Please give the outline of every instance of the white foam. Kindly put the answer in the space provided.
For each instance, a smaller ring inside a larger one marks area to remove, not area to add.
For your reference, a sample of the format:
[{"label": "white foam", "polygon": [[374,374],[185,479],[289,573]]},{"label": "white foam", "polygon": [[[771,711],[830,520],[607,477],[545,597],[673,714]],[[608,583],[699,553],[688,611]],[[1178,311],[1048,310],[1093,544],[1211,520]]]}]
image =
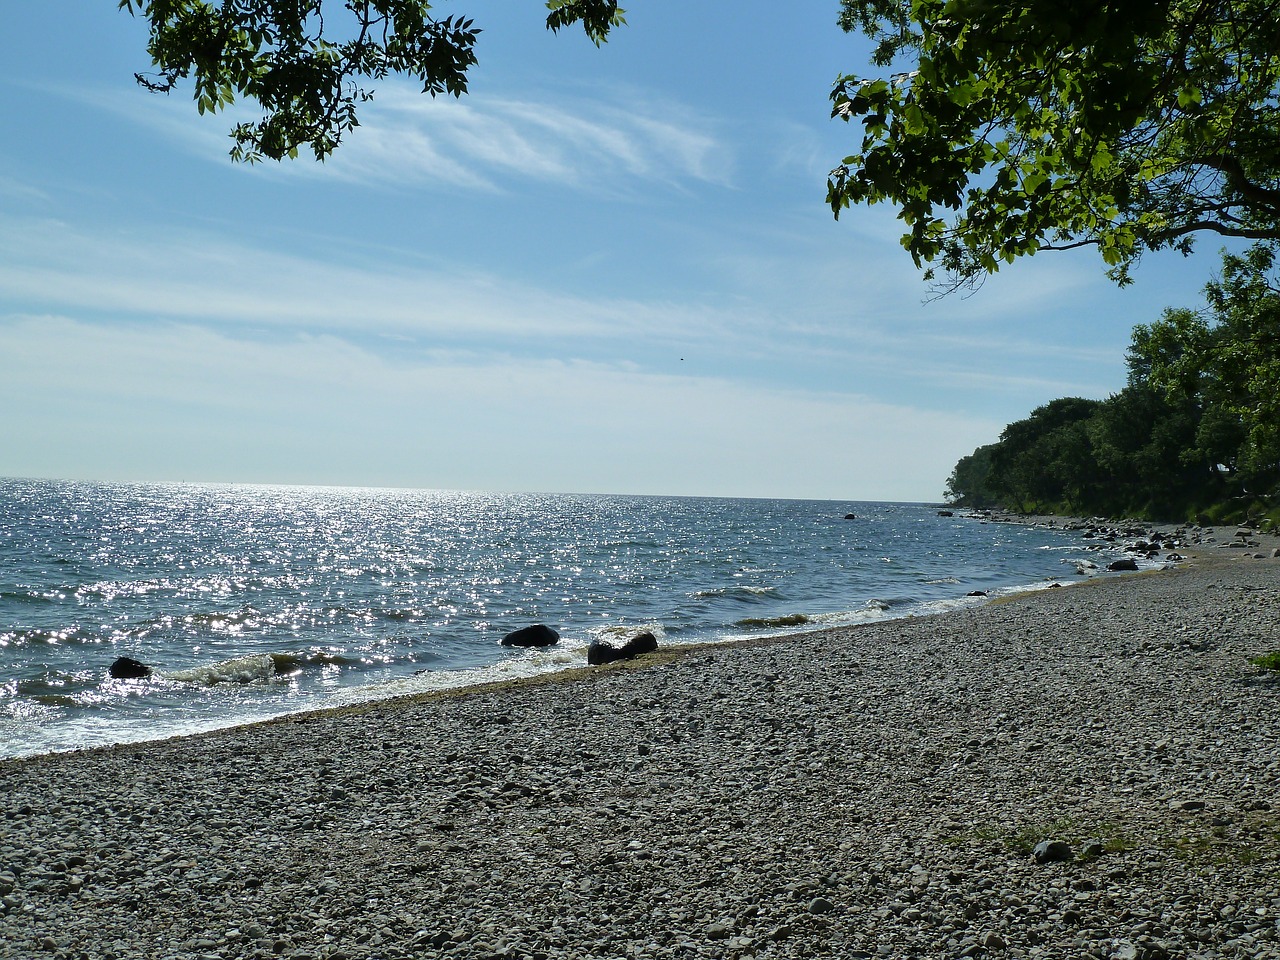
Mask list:
[{"label": "white foam", "polygon": [[209,686],[223,683],[246,684],[276,680],[275,661],[269,653],[242,657],[178,671],[158,673],[160,679]]}]

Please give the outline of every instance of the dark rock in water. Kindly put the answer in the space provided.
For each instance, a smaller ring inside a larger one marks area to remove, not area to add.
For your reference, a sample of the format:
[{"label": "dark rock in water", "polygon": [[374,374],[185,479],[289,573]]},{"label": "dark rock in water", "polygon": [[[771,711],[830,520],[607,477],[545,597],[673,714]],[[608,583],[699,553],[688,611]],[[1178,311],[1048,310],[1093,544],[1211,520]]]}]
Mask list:
[{"label": "dark rock in water", "polygon": [[151,676],[152,671],[149,666],[135,659],[125,656],[116,659],[109,668],[109,676],[116,679],[143,679]]},{"label": "dark rock in water", "polygon": [[966,595],[969,597],[984,597],[988,596],[987,591],[977,590],[973,590]]},{"label": "dark rock in water", "polygon": [[601,665],[622,660],[630,660],[640,655],[658,650],[658,642],[652,633],[644,632],[630,639],[620,649],[602,641],[595,641],[589,646],[587,656],[589,665]]},{"label": "dark rock in water", "polygon": [[947,510],[941,510],[936,514],[940,517],[953,517],[954,515],[953,511]]},{"label": "dark rock in water", "polygon": [[857,519],[856,514],[850,513],[844,516],[844,520],[853,520]]},{"label": "dark rock in water", "polygon": [[538,624],[517,630],[505,636],[501,642],[501,646],[526,647],[543,647],[553,645],[560,639],[559,633],[546,625]]},{"label": "dark rock in water", "polygon": [[1129,558],[1122,558],[1114,561],[1108,565],[1107,569],[1111,571],[1135,571],[1139,569],[1136,560]]},{"label": "dark rock in water", "polygon": [[1033,851],[1032,856],[1035,862],[1039,864],[1054,862],[1069,862],[1074,858],[1074,854],[1069,844],[1064,841],[1056,840],[1046,840],[1037,844]]}]

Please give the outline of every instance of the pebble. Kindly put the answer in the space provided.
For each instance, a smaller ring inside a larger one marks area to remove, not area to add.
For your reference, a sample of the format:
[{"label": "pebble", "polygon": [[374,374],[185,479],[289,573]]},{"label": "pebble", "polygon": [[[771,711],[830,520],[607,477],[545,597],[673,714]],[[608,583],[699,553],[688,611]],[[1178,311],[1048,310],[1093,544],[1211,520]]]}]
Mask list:
[{"label": "pebble", "polygon": [[[279,957],[314,960],[507,960],[871,957],[981,956],[1280,960],[1280,700],[1247,660],[1280,644],[1280,564],[1231,555],[1150,576],[1108,579],[945,615],[694,651],[669,664],[303,717],[159,743],[0,762],[0,958],[58,957],[115,960]],[[1080,850],[1077,858],[1039,867],[1028,853],[1041,840]]]}]

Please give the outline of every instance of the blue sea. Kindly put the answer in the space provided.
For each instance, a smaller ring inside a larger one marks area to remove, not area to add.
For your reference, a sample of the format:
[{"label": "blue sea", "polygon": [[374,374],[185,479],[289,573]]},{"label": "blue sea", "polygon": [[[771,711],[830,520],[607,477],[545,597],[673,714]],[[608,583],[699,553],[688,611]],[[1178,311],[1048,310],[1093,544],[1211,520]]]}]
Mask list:
[{"label": "blue sea", "polygon": [[[0,480],[0,755],[9,757],[168,737],[305,710],[580,666],[592,640],[621,642],[644,630],[674,644],[793,632],[927,613],[985,601],[971,596],[1077,579],[1074,559],[1093,557],[1077,534],[940,514],[938,505],[784,500],[480,493],[452,491]],[[499,645],[505,634],[535,622],[550,625],[563,636],[553,648],[525,651]],[[107,669],[118,656],[134,657],[155,669],[146,680],[111,680]]]}]

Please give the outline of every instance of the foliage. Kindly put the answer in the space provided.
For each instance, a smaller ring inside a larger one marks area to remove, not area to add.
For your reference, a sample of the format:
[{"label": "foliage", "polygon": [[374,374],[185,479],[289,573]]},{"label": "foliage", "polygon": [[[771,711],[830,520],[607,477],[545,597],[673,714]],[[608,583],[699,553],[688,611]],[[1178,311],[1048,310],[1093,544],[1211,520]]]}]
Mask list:
[{"label": "foliage", "polygon": [[1184,311],[1167,311],[1161,321],[1139,329],[1151,383],[1171,400],[1192,399],[1203,411],[1193,451],[1230,479],[1239,494],[1272,494],[1280,491],[1280,280],[1275,275],[1275,248],[1258,245],[1242,255],[1224,254],[1222,277],[1206,286],[1209,310],[1205,316]]},{"label": "foliage", "polygon": [[997,505],[999,501],[990,487],[991,461],[996,445],[992,444],[979,447],[971,454],[962,458],[956,465],[947,482],[945,494],[948,500],[956,505],[979,508],[991,507]]},{"label": "foliage", "polygon": [[1127,357],[1129,374],[1127,386],[1103,402],[1066,398],[1039,407],[1026,419],[1008,425],[997,444],[982,447],[959,462],[948,484],[948,495],[958,502],[976,505],[995,503],[1023,511],[1187,518],[1202,513],[1221,519],[1260,519],[1280,507],[1280,284],[1273,248],[1258,246],[1242,255],[1224,254],[1222,277],[1206,286],[1207,311],[1167,310],[1160,320],[1135,328]]},{"label": "foliage", "polygon": [[1206,230],[1228,237],[1280,239],[1280,17],[1274,0],[917,0],[843,0],[842,27],[873,38],[877,67],[911,66],[886,78],[841,77],[832,92],[833,116],[862,126],[862,144],[830,176],[828,199],[836,215],[853,203],[891,202],[908,230],[901,241],[918,265],[941,266],[953,286],[972,283],[1018,257],[1042,250],[1094,246],[1121,284],[1144,251],[1170,247],[1188,253],[1195,234]]},{"label": "foliage", "polygon": [[[472,20],[461,16],[433,17],[428,0],[275,0],[119,0],[119,7],[150,22],[149,53],[160,73],[156,76],[136,75],[138,82],[150,90],[167,93],[191,77],[199,113],[221,111],[241,99],[256,101],[266,114],[258,121],[234,126],[232,158],[249,161],[295,157],[305,145],[322,161],[340,144],[343,135],[358,125],[357,106],[374,96],[367,84],[397,74],[415,78],[427,94],[460,96],[467,91],[467,70],[476,63],[475,46],[480,32]],[[577,22],[598,46],[612,28],[625,22],[616,0],[547,0],[547,27],[555,32]]]},{"label": "foliage", "polygon": [[1094,478],[1093,512],[1112,514],[1131,513],[1165,517],[1185,512],[1185,506],[1207,490],[1211,473],[1203,460],[1187,455],[1194,444],[1201,416],[1192,403],[1170,401],[1148,384],[1131,384],[1101,404],[1088,426],[1093,455],[1100,471]]},{"label": "foliage", "polygon": [[1038,408],[1026,419],[1008,424],[992,454],[992,473],[989,483],[1005,502],[1025,511],[1081,500],[1096,471],[1086,429],[1087,422],[1097,409],[1100,402],[1078,398],[1062,398]]},{"label": "foliage", "polygon": [[1250,663],[1263,669],[1276,671],[1280,671],[1280,651],[1273,651],[1266,654],[1251,658]]}]

